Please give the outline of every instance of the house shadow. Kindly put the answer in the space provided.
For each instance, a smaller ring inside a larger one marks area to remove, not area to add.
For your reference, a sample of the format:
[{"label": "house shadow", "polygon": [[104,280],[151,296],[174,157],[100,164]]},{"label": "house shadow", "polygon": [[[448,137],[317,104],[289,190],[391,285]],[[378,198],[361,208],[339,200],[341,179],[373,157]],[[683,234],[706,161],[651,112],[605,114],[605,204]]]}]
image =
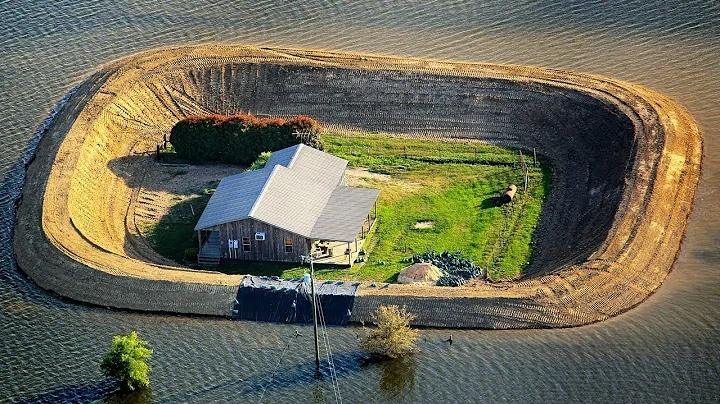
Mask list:
[{"label": "house shadow", "polygon": [[[149,192],[167,192],[186,196],[199,193],[206,189],[211,189],[216,187],[220,179],[227,176],[244,172],[247,167],[220,163],[198,164],[186,164],[164,165],[157,161],[153,153],[147,153],[118,157],[108,161],[107,166],[115,175],[123,180],[128,187],[137,188],[141,186]],[[178,187],[178,183],[185,185]]]},{"label": "house shadow", "polygon": [[[179,264],[184,263],[186,249],[197,248],[197,236],[193,229],[218,183],[222,177],[244,171],[244,167],[222,164],[200,165],[166,166],[158,163],[153,153],[148,153],[119,157],[109,161],[106,166],[132,190],[143,189],[136,196],[136,208],[141,212],[154,212],[157,205],[172,204],[163,216],[152,218],[153,214],[147,219],[154,226],[147,239],[133,232],[125,231],[125,249],[127,255],[147,257],[151,260],[159,260],[148,253],[148,245],[162,256]],[[161,264],[172,265],[170,261],[166,262],[160,261]],[[128,211],[128,215],[134,215],[136,211]]]}]

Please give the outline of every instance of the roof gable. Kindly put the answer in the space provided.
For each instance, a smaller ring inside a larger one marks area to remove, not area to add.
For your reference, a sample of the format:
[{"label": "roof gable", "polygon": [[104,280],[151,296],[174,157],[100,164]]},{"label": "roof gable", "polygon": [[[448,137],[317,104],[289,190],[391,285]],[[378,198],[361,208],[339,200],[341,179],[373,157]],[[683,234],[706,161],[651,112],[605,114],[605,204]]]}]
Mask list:
[{"label": "roof gable", "polygon": [[[356,231],[362,223],[354,223],[365,217],[369,208],[377,197],[378,190],[350,191],[359,189],[342,186],[347,161],[302,144],[298,144],[272,153],[263,169],[230,176],[223,179],[208,203],[195,228],[199,230],[226,223],[252,218],[309,238],[314,234],[340,236],[350,240],[351,226]],[[344,205],[354,206],[353,210],[366,210],[356,214],[358,220],[337,220]],[[352,200],[361,195],[362,203]],[[366,202],[369,197],[372,203]]]},{"label": "roof gable", "polygon": [[[211,197],[195,228],[197,230],[214,226],[220,224],[243,219],[248,217],[259,196],[273,171],[264,169],[254,171],[241,173],[223,178],[214,193]],[[242,190],[242,192],[237,192],[237,190]]]},{"label": "roof gable", "polygon": [[266,167],[273,167],[276,165],[280,165],[285,167],[289,167],[299,150],[302,144],[298,144],[293,146],[273,152],[271,154],[269,158],[266,163]]},{"label": "roof gable", "polygon": [[348,162],[345,160],[324,152],[302,144],[299,144],[293,157],[287,167],[298,173],[298,175],[329,186],[335,187],[340,184],[345,172]]}]

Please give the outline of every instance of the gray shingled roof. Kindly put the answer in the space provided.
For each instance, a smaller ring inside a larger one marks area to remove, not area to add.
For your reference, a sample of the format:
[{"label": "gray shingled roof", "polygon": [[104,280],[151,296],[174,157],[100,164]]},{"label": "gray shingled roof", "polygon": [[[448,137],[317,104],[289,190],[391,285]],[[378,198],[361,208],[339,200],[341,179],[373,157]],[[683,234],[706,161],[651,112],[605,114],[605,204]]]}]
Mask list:
[{"label": "gray shingled roof", "polygon": [[266,163],[266,167],[273,167],[276,165],[281,165],[285,167],[289,167],[293,159],[301,146],[301,144],[293,146],[273,152],[271,154],[267,162]]},{"label": "gray shingled roof", "polygon": [[241,173],[223,178],[212,196],[195,227],[195,230],[203,229],[217,225],[247,218],[261,193],[273,170],[262,169],[254,171]]},{"label": "gray shingled roof", "polygon": [[305,236],[309,235],[319,216],[337,184],[331,186],[304,176],[291,169],[278,165],[272,170],[274,171],[257,201],[254,208],[248,216],[280,228]]},{"label": "gray shingled roof", "polygon": [[248,218],[252,218],[306,237],[343,241],[353,240],[379,193],[377,190],[348,187],[342,185],[347,161],[301,144],[273,152],[263,169],[230,176],[222,180],[197,223],[195,230],[205,229],[218,225]]},{"label": "gray shingled roof", "polygon": [[289,168],[291,168],[301,176],[305,176],[311,178],[315,181],[321,182],[335,187],[339,183],[343,176],[348,163],[346,160],[336,157],[324,152],[302,144],[298,144],[284,149],[273,152],[267,162],[265,167],[272,167],[279,165]]},{"label": "gray shingled roof", "polygon": [[337,187],[333,192],[310,234],[310,238],[338,241],[353,241],[375,203],[380,191],[376,189],[351,187]]}]

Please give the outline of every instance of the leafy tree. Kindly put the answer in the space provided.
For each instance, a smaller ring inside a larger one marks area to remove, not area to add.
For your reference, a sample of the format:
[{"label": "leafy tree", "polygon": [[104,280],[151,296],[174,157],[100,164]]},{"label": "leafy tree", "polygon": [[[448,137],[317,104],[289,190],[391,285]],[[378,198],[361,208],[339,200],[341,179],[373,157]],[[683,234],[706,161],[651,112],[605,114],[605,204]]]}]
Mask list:
[{"label": "leafy tree", "polygon": [[125,389],[134,390],[138,388],[148,387],[150,384],[149,375],[150,367],[146,362],[151,356],[153,352],[146,341],[141,340],[138,336],[137,332],[134,331],[127,335],[121,335],[115,336],[110,350],[105,356],[100,366],[105,376],[115,379],[121,383],[121,388]]},{"label": "leafy tree", "polygon": [[375,329],[370,330],[360,345],[361,349],[374,357],[397,358],[407,353],[414,351],[416,346],[417,330],[412,329],[409,325],[410,321],[416,317],[412,314],[407,312],[405,306],[401,309],[394,305],[388,306],[380,306],[373,315],[374,324],[377,325]]}]

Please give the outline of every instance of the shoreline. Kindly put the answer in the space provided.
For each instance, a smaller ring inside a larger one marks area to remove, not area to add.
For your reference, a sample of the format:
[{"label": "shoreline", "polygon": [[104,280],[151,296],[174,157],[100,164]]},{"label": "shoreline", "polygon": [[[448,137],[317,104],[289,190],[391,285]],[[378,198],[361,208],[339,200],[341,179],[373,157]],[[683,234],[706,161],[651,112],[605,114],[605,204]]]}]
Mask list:
[{"label": "shoreline", "polygon": [[[80,84],[47,129],[28,168],[14,234],[14,250],[19,267],[41,287],[80,302],[133,310],[229,316],[242,276],[191,270],[143,260],[149,257],[127,217],[145,167],[133,166],[133,157],[155,149],[151,144],[180,117],[195,112],[231,112],[235,110],[273,114],[312,113],[333,130],[383,129],[400,135],[460,138],[464,136],[509,146],[536,146],[554,162],[554,184],[538,228],[540,256],[529,275],[517,281],[449,288],[396,285],[383,289],[361,285],[356,295],[351,322],[367,321],[378,304],[403,304],[416,315],[415,326],[470,328],[544,328],[577,326],[601,321],[633,308],[654,293],[671,270],[679,250],[699,178],[702,153],[700,132],[690,115],[672,100],[639,86],[592,75],[529,67],[448,62],[347,53],[234,46],[199,46],[145,52],[109,63]],[[441,109],[435,122],[426,118],[426,109]],[[333,106],[351,95],[354,104]],[[566,139],[556,139],[559,130],[572,135]],[[587,128],[571,120],[588,120]]]}]

